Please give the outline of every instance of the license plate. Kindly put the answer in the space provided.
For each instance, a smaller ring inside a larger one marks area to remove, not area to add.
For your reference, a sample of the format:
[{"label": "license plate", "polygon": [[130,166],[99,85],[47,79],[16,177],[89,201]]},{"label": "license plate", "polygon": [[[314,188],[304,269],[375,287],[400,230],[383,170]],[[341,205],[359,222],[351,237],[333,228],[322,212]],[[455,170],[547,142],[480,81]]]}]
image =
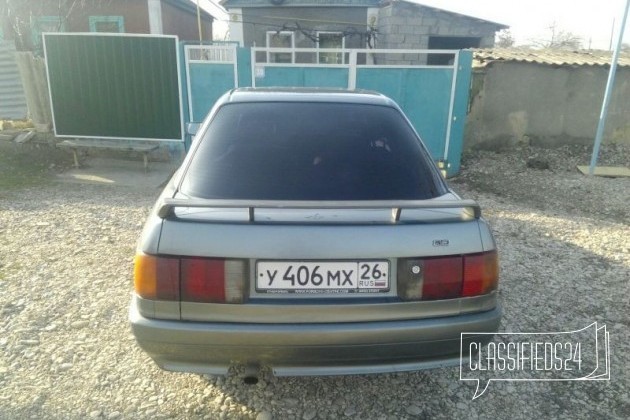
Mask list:
[{"label": "license plate", "polygon": [[256,266],[256,291],[264,293],[310,293],[314,294],[321,293],[370,293],[387,292],[390,286],[389,271],[389,261],[355,261],[333,262],[294,261],[290,262],[266,261],[259,261]]}]

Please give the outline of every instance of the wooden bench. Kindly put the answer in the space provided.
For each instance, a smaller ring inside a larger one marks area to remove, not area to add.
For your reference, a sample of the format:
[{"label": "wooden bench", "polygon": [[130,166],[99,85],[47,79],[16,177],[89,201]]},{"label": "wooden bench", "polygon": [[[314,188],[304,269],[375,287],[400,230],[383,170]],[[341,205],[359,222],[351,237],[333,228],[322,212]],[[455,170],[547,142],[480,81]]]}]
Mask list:
[{"label": "wooden bench", "polygon": [[120,142],[105,140],[79,139],[74,139],[70,140],[65,140],[57,144],[57,147],[70,149],[73,153],[74,159],[74,166],[79,168],[78,149],[100,149],[122,151],[129,151],[141,153],[142,152],[145,172],[148,168],[148,154],[153,151],[159,148],[159,144],[151,144],[143,143],[135,144],[127,142]]}]

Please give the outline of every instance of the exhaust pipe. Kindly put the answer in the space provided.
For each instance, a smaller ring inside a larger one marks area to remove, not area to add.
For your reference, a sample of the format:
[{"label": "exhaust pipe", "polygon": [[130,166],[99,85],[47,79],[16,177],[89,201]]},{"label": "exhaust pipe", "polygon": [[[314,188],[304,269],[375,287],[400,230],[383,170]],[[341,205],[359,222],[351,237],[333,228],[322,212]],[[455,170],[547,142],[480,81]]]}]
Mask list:
[{"label": "exhaust pipe", "polygon": [[254,365],[247,365],[245,368],[244,376],[243,381],[246,385],[256,385],[259,381],[260,368],[258,366]]}]

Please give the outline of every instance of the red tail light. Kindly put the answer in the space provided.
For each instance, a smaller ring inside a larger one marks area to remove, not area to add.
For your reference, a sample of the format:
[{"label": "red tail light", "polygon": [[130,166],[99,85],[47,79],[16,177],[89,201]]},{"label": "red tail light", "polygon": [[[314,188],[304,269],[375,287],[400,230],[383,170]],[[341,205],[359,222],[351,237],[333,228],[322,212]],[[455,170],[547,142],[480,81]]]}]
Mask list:
[{"label": "red tail light", "polygon": [[496,288],[498,283],[498,256],[496,251],[486,253],[466,256],[464,259],[464,280],[462,296],[474,296],[488,293]]},{"label": "red tail light", "polygon": [[136,293],[144,299],[214,303],[242,303],[245,296],[245,280],[248,273],[246,260],[235,260],[211,258],[181,258],[161,257],[142,254],[138,254],[135,259],[134,278],[134,285]]},{"label": "red tail light", "polygon": [[224,269],[224,260],[210,259],[190,259],[186,258],[181,260],[181,277],[182,301],[203,302],[225,302]]},{"label": "red tail light", "polygon": [[400,298],[404,300],[433,300],[475,296],[489,293],[497,287],[498,279],[498,260],[496,250],[484,253],[432,258],[414,258],[398,259],[398,293]]},{"label": "red tail light", "polygon": [[424,260],[424,270],[422,290],[422,299],[424,300],[456,298],[460,296],[462,287],[462,274],[463,270],[462,257],[445,257],[443,258],[433,258]]}]

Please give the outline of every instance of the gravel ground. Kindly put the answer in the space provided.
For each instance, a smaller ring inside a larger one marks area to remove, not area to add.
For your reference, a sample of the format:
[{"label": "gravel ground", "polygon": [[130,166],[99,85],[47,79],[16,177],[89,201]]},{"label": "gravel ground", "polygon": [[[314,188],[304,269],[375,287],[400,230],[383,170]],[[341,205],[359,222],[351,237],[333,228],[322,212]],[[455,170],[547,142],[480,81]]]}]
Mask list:
[{"label": "gravel ground", "polygon": [[[501,332],[567,331],[582,328],[595,321],[606,325],[610,335],[612,376],[610,381],[578,382],[492,382],[484,396],[473,401],[474,384],[460,381],[458,368],[385,375],[309,378],[274,378],[266,374],[257,385],[244,385],[238,371],[224,379],[160,371],[135,344],[127,322],[127,308],[132,288],[131,278],[133,250],[144,220],[159,192],[131,188],[55,183],[19,189],[0,190],[0,418],[233,418],[280,419],[351,418],[370,419],[507,417],[518,418],[629,418],[630,410],[629,270],[630,266],[630,179],[586,178],[575,171],[574,164],[588,162],[588,150],[574,147],[551,150],[523,148],[504,153],[478,152],[466,156],[462,174],[450,182],[457,191],[480,202],[496,234],[501,258],[500,298],[505,312]],[[604,148],[601,163],[629,165],[629,148]],[[548,162],[549,171],[527,167],[532,158]]]}]

